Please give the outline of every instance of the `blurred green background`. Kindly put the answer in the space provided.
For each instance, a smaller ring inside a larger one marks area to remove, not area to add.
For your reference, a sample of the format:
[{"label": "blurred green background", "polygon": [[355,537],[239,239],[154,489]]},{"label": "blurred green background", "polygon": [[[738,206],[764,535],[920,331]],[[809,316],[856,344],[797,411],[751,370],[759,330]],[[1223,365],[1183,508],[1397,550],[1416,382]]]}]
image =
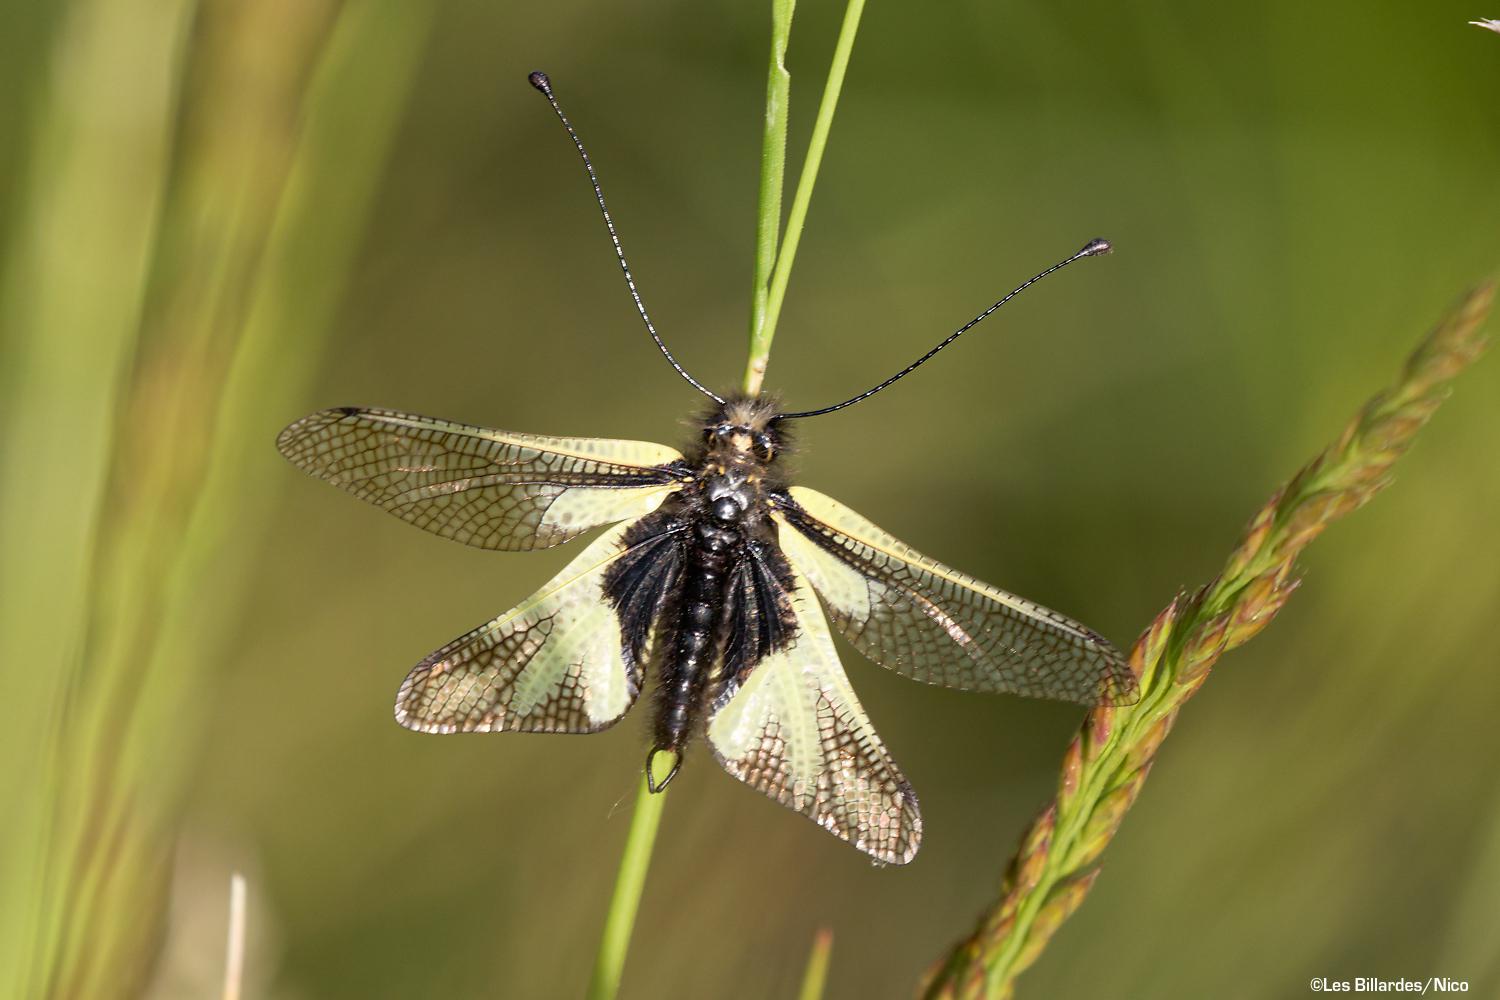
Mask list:
[{"label": "blurred green background", "polygon": [[[594,738],[414,735],[391,722],[390,704],[406,670],[441,643],[520,601],[573,553],[494,555],[437,540],[296,473],[272,448],[284,423],[329,404],[382,405],[513,430],[681,441],[698,400],[656,357],[627,300],[579,165],[525,72],[544,67],[592,151],[652,314],[683,363],[713,386],[736,384],[744,361],[769,10],[766,3],[551,4],[38,0],[6,4],[0,39],[0,634],[8,818],[0,842],[0,995],[209,996],[221,972],[228,872],[250,876],[252,997],[577,996],[587,979],[642,763],[644,715]],[[766,382],[800,408],[833,402],[886,376],[1024,277],[1102,234],[1118,252],[1050,280],[894,391],[801,428],[797,474],[938,559],[1079,617],[1125,646],[1177,589],[1207,582],[1264,496],[1328,441],[1462,287],[1500,266],[1500,37],[1463,24],[1490,11],[1457,2],[1264,2],[1227,9],[1185,0],[874,3],[866,10]],[[1270,632],[1226,661],[1180,722],[1087,903],[1021,985],[1026,997],[1300,997],[1312,976],[1453,977],[1500,995],[1500,682],[1493,623],[1500,600],[1500,363],[1465,377],[1383,497],[1311,549],[1305,585]],[[815,929],[835,929],[830,997],[902,996],[992,897],[1020,830],[1048,796],[1078,708],[930,689],[875,668],[844,649],[849,674],[922,801],[927,838],[910,868],[884,870],[693,756],[673,789],[625,976],[623,996],[791,996]],[[799,162],[842,6],[802,0],[791,42],[793,165]]]}]

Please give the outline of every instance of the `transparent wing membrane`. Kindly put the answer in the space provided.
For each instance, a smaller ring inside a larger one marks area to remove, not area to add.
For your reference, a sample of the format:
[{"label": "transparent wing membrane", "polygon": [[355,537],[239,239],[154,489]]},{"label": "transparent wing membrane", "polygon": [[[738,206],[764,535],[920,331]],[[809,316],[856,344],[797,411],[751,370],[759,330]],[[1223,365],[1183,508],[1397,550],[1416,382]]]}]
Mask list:
[{"label": "transparent wing membrane", "polygon": [[706,735],[716,757],[727,772],[787,807],[803,813],[825,829],[882,862],[902,865],[914,857],[921,839],[921,822],[915,795],[885,749],[853,691],[838,660],[825,619],[803,578],[798,577],[791,599],[797,629],[790,645],[764,658],[739,683],[732,682],[715,698]]},{"label": "transparent wing membrane", "polygon": [[650,547],[659,539],[646,539],[627,549],[622,542],[627,524],[606,531],[539,591],[516,608],[439,649],[411,671],[398,693],[394,716],[402,726],[426,732],[522,731],[583,733],[601,730],[618,721],[635,701],[641,686],[642,666],[623,639],[618,616],[603,592],[606,571],[623,557]]},{"label": "transparent wing membrane", "polygon": [[485,549],[522,550],[552,547],[595,527],[637,517],[655,508],[679,483],[679,471],[667,467],[683,459],[674,449],[652,443],[602,439],[554,437],[505,432],[386,410],[344,408],[321,411],[289,425],[278,438],[278,449],[298,467],[435,534]]},{"label": "transparent wing membrane", "polygon": [[774,517],[784,525],[779,536],[784,553],[821,596],[838,631],[868,659],[916,680],[952,688],[1062,699],[1087,704],[1133,702],[1138,695],[1135,680],[1121,654],[1102,637],[1069,618],[964,575],[918,553],[845,506],[813,490],[794,486]]}]

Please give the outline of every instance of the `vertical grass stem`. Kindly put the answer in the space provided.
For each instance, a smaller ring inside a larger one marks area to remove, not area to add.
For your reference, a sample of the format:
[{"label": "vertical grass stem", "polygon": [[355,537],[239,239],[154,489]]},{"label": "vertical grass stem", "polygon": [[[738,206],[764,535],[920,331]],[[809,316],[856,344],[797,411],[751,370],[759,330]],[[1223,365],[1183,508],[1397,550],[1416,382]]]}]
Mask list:
[{"label": "vertical grass stem", "polygon": [[817,930],[808,958],[798,996],[800,1000],[821,1000],[825,990],[833,942],[833,930],[827,926]]},{"label": "vertical grass stem", "polygon": [[755,266],[750,333],[750,358],[744,380],[744,390],[751,395],[759,392],[769,352],[770,335],[767,329],[769,289],[777,254],[784,182],[786,142],[790,93],[790,76],[784,64],[796,0],[773,0],[770,68],[768,72],[758,205]]},{"label": "vertical grass stem", "polygon": [[587,994],[589,1000],[610,1000],[617,994],[640,900],[649,868],[655,840],[666,798],[665,790],[652,794],[643,777],[637,799]]},{"label": "vertical grass stem", "polygon": [[789,211],[784,235],[778,249],[763,312],[755,311],[761,318],[754,330],[744,382],[746,394],[758,394],[767,368],[772,341],[816,180],[847,70],[864,5],[864,0],[849,0],[846,9],[795,194]]}]

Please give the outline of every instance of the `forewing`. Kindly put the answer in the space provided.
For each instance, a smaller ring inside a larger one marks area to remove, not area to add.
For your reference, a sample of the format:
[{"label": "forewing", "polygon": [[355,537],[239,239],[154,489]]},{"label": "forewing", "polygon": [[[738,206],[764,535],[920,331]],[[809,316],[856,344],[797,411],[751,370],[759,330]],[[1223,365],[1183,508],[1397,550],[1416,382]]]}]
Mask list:
[{"label": "forewing", "polygon": [[670,557],[672,547],[655,547],[660,538],[643,539],[628,547],[623,544],[627,524],[608,529],[553,579],[520,606],[448,644],[413,669],[399,690],[395,710],[396,721],[409,728],[436,733],[491,731],[595,732],[613,724],[623,716],[639,694],[645,651],[639,657],[623,636],[618,612],[605,593],[604,581],[609,568],[625,561]]},{"label": "forewing", "polygon": [[706,738],[720,764],[731,774],[784,805],[808,816],[822,827],[883,863],[905,864],[913,858],[920,843],[921,823],[916,797],[887,752],[863,710],[837,658],[825,619],[804,578],[794,575],[795,587],[789,598],[796,629],[788,644],[730,683],[715,698]]},{"label": "forewing", "polygon": [[594,527],[637,517],[656,507],[680,482],[680,453],[653,443],[602,439],[552,437],[499,431],[387,410],[342,408],[320,411],[290,425],[278,436],[278,449],[298,467],[435,534],[485,549],[524,550],[552,547]]},{"label": "forewing", "polygon": [[1063,699],[1088,704],[1133,702],[1138,696],[1135,679],[1122,655],[1106,639],[1070,618],[988,585],[921,555],[845,506],[813,490],[794,486],[773,516],[783,525],[780,535],[783,551],[821,596],[837,629],[867,658],[913,679],[953,688]]}]

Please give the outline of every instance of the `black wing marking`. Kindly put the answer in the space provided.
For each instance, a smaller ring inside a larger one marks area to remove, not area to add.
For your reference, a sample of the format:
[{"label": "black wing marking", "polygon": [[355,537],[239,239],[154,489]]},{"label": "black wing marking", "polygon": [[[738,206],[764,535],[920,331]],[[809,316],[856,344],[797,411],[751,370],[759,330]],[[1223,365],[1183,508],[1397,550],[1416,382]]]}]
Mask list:
[{"label": "black wing marking", "polygon": [[499,431],[386,410],[343,408],[320,411],[290,425],[277,438],[278,449],[298,467],[435,534],[485,549],[516,550],[550,548],[597,526],[639,517],[656,506],[683,481],[682,456],[671,448],[651,443],[603,439],[551,437]]},{"label": "black wing marking", "polygon": [[964,690],[1007,692],[1093,704],[1126,704],[1138,698],[1137,683],[1124,657],[1102,637],[1069,618],[964,575],[918,553],[845,506],[813,490],[795,486],[777,500],[775,517],[792,529],[781,531],[783,551],[823,598],[836,629],[870,660],[920,681]]},{"label": "black wing marking", "polygon": [[645,516],[629,526],[622,539],[626,550],[607,570],[604,580],[604,593],[618,615],[626,659],[636,664],[644,664],[647,659],[646,649],[665,608],[675,604],[686,559],[685,532],[688,526],[675,509],[661,509]]},{"label": "black wing marking", "polygon": [[792,569],[776,543],[774,526],[767,524],[762,530],[752,531],[741,556],[731,570],[727,583],[722,625],[724,640],[721,652],[724,680],[730,682],[741,678],[767,656],[785,647],[795,634],[797,622],[789,599],[793,586]]}]

